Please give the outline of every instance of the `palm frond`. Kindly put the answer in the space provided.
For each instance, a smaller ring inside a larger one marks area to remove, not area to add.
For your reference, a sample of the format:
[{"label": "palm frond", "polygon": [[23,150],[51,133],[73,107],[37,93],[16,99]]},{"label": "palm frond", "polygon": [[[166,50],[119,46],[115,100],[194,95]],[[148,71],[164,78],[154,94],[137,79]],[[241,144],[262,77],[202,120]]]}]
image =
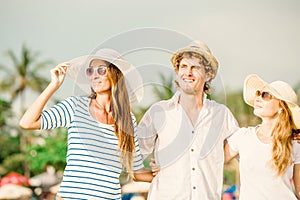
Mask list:
[{"label": "palm frond", "polygon": [[39,70],[44,69],[55,64],[53,63],[55,62],[48,60],[41,62],[35,64],[31,70],[31,71],[36,72],[41,71]]},{"label": "palm frond", "polygon": [[34,58],[31,58],[29,49],[25,46],[27,45],[23,45],[22,48],[22,65],[24,66],[28,66],[32,60]]},{"label": "palm frond", "polygon": [[12,91],[10,99],[11,102],[14,102],[20,93],[21,92],[25,90],[19,87],[18,88]]},{"label": "palm frond", "polygon": [[10,59],[13,63],[13,66],[18,66],[20,63],[15,54],[12,50],[8,50],[6,53]]},{"label": "palm frond", "polygon": [[45,88],[49,82],[49,80],[43,77],[39,76],[36,74],[31,74],[30,77],[31,78],[27,80],[28,82],[28,87],[30,87],[33,91],[42,92]]},{"label": "palm frond", "polygon": [[0,90],[3,91],[7,91],[11,90],[11,89],[13,86],[15,82],[15,79],[10,76],[6,77],[3,81],[0,82]]},{"label": "palm frond", "polygon": [[9,92],[10,99],[14,101],[19,95],[22,98],[24,92],[25,92],[26,88],[30,88],[34,91],[41,92],[45,88],[48,83],[48,80],[38,74],[38,72],[48,66],[48,65],[53,62],[49,61],[49,60],[37,63],[35,62],[37,57],[40,53],[34,53],[24,44],[21,51],[20,61],[12,50],[7,50],[7,54],[12,63],[9,67],[1,66],[0,69],[6,72],[6,76],[4,76],[3,80],[0,80],[0,89],[3,91]]},{"label": "palm frond", "polygon": [[161,74],[159,74],[160,78],[160,83],[161,83],[158,87],[158,85],[153,86],[153,93],[157,96],[158,100],[165,100],[171,98],[175,92],[173,88],[173,76],[167,77],[165,75]]},{"label": "palm frond", "polygon": [[0,71],[1,71],[5,72],[8,76],[12,76],[10,75],[14,74],[11,69],[9,69],[4,65],[0,64]]}]

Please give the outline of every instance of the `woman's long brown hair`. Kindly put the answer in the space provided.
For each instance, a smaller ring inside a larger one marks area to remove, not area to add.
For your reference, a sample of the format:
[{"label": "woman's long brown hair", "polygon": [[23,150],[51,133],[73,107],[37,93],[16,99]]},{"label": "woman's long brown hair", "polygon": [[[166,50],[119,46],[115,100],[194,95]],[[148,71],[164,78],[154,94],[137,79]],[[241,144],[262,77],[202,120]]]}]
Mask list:
[{"label": "woman's long brown hair", "polygon": [[[124,77],[122,72],[114,65],[110,63],[106,62],[108,65],[108,78],[111,84],[111,108],[112,114],[114,121],[114,131],[118,139],[120,152],[120,160],[123,166],[131,177],[133,176],[133,155],[135,151],[134,134],[134,127],[131,114],[130,107],[130,103]],[[95,94],[92,89],[92,94],[88,97],[96,98],[96,94]]]}]

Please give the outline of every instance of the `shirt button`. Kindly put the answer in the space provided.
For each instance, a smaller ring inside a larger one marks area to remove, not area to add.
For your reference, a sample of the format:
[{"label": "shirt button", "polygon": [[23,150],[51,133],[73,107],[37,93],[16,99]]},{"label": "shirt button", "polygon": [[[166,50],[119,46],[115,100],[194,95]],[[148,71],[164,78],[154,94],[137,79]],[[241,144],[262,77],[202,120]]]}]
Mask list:
[{"label": "shirt button", "polygon": [[195,168],[192,168],[192,170],[195,170]]},{"label": "shirt button", "polygon": [[196,189],[195,185],[193,188],[194,189]]},{"label": "shirt button", "polygon": [[191,149],[191,152],[195,151],[193,150],[195,149]]},{"label": "shirt button", "polygon": [[194,131],[192,131],[192,134],[194,134]]}]

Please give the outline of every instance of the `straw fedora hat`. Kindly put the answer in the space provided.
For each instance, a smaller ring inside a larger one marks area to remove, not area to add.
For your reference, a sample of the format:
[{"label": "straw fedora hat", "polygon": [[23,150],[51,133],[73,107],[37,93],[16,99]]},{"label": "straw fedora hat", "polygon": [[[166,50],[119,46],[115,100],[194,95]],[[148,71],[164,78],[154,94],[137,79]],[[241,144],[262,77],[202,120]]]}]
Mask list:
[{"label": "straw fedora hat", "polygon": [[75,82],[84,93],[89,94],[91,93],[91,87],[85,72],[86,68],[89,67],[90,62],[94,59],[101,59],[113,64],[120,69],[124,76],[127,90],[129,97],[131,103],[135,103],[141,101],[144,93],[143,88],[143,81],[141,76],[137,69],[131,64],[122,58],[120,54],[116,50],[111,49],[103,48],[105,49],[100,49],[93,54],[81,56],[65,62],[59,65],[64,65],[68,66],[67,73],[68,76],[75,81]]},{"label": "straw fedora hat", "polygon": [[275,98],[285,101],[291,111],[293,120],[295,125],[296,125],[297,129],[300,129],[300,108],[298,105],[298,99],[296,93],[288,83],[281,81],[276,81],[269,83],[266,82],[262,80],[259,76],[255,74],[250,74],[252,75],[247,76],[244,82],[244,90],[243,94],[245,102],[249,105],[253,107],[254,104],[255,94],[257,90],[262,90],[270,92]]},{"label": "straw fedora hat", "polygon": [[201,41],[197,40],[196,40],[189,44],[188,46],[178,50],[171,56],[171,61],[173,65],[174,66],[175,66],[177,57],[182,55],[183,53],[190,52],[196,53],[202,56],[209,62],[211,67],[213,71],[213,75],[212,79],[215,78],[218,68],[218,63],[217,59],[213,56],[210,50],[206,44]]}]

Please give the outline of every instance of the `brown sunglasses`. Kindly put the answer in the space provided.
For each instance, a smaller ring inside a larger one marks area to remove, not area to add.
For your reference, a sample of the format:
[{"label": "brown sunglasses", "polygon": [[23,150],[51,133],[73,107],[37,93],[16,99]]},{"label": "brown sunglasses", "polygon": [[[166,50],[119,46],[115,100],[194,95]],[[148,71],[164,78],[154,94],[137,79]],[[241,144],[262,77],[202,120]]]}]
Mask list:
[{"label": "brown sunglasses", "polygon": [[258,97],[261,96],[261,98],[265,101],[269,101],[275,97],[268,92],[257,90],[255,94],[257,98]]}]

